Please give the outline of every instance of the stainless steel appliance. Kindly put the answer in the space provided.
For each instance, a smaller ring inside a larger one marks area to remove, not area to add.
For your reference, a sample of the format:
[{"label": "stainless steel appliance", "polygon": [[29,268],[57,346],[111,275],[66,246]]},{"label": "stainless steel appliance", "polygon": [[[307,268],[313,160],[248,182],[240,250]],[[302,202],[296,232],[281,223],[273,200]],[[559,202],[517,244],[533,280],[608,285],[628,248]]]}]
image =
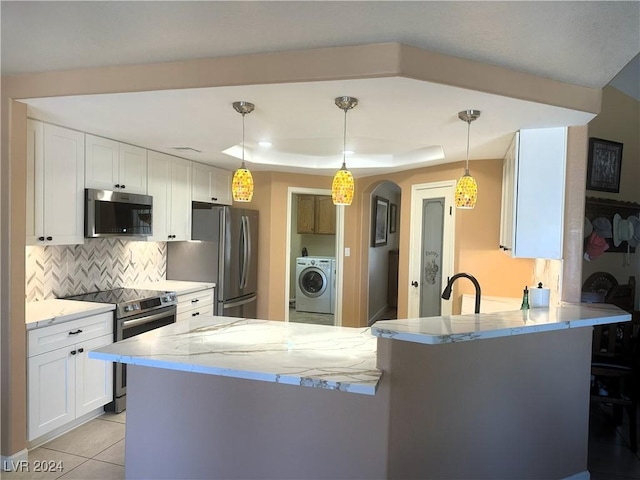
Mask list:
[{"label": "stainless steel appliance", "polygon": [[[175,322],[177,314],[176,310],[177,300],[175,292],[169,292],[124,288],[119,288],[111,290],[94,292],[66,297],[66,299],[84,301],[115,304],[116,306],[114,317],[114,338],[115,342],[147,332]],[[105,406],[105,410],[119,412],[125,410],[126,404],[126,364],[114,363],[114,400]]]},{"label": "stainless steel appliance", "polygon": [[248,318],[256,318],[257,288],[258,211],[194,202],[192,213],[192,239],[199,242],[169,242],[167,252],[167,279],[212,282],[216,283],[215,315]]},{"label": "stainless steel appliance", "polygon": [[123,236],[144,237],[152,234],[152,197],[147,195],[134,194],[92,189],[85,189],[85,237],[90,238],[100,237]]}]

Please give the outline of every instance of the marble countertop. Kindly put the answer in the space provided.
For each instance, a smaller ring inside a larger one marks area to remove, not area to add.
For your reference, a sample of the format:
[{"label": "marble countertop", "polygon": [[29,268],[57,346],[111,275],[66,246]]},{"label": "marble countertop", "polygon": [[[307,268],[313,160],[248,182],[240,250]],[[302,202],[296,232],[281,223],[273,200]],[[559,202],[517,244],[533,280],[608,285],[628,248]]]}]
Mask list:
[{"label": "marble countertop", "polygon": [[114,310],[116,305],[110,304],[98,303],[59,299],[51,299],[47,300],[26,303],[25,308],[25,317],[26,329],[29,330],[69,321]]},{"label": "marble countertop", "polygon": [[383,373],[376,368],[376,339],[367,328],[350,328],[225,317],[202,316],[186,320],[109,345],[90,352],[88,357],[128,364],[287,384],[356,393],[374,395]]},{"label": "marble countertop", "polygon": [[484,339],[591,326],[595,325],[622,322],[631,320],[631,315],[615,306],[607,304],[576,304],[565,303],[554,307],[480,314],[473,314],[379,321],[370,328],[373,336],[403,341],[435,345],[439,344],[470,341]]},{"label": "marble countertop", "polygon": [[151,282],[147,282],[131,285],[131,288],[136,288],[176,292],[177,295],[186,294],[210,288],[214,288],[217,284],[210,282],[195,282],[189,281],[167,280],[161,280],[163,281]]}]

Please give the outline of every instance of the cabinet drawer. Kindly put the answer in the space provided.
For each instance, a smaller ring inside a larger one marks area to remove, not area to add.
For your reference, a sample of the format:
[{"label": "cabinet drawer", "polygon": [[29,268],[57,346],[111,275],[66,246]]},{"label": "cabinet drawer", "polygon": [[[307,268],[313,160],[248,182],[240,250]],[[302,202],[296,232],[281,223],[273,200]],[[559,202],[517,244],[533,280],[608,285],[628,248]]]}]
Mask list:
[{"label": "cabinet drawer", "polygon": [[113,335],[113,326],[114,322],[113,311],[100,314],[45,327],[28,331],[27,356],[30,357],[61,348],[68,347],[79,342],[106,335]]},{"label": "cabinet drawer", "polygon": [[178,295],[177,313],[180,314],[195,308],[213,304],[213,288],[182,295]]},{"label": "cabinet drawer", "polygon": [[208,305],[201,305],[182,312],[178,313],[176,318],[177,322],[190,319],[198,316],[207,315],[213,315],[213,303]]}]

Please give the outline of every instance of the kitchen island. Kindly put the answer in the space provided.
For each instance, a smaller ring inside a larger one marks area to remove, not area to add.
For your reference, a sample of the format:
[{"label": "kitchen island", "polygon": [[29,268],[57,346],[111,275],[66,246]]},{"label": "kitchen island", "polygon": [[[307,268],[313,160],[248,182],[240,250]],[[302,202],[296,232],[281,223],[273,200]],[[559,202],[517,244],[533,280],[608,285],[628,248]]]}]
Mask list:
[{"label": "kitchen island", "polygon": [[565,305],[553,308],[501,313],[452,316],[378,322],[369,330],[220,317],[203,317],[172,325],[91,352],[90,357],[129,364],[126,458],[126,478],[588,478],[587,453],[591,326],[630,320],[630,315],[612,306]]}]

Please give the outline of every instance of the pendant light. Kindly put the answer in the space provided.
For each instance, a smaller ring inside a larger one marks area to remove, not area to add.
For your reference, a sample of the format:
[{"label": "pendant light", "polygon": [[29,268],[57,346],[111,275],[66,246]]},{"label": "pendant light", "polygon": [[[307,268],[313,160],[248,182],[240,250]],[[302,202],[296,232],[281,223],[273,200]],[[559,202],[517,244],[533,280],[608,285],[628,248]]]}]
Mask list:
[{"label": "pendant light", "polygon": [[233,108],[242,115],[242,163],[239,169],[235,171],[232,182],[232,190],[233,200],[237,202],[249,202],[252,200],[254,185],[251,172],[246,168],[245,161],[245,128],[244,119],[245,115],[250,113],[254,110],[255,105],[251,103],[243,101],[233,102]]},{"label": "pendant light", "polygon": [[464,175],[458,181],[455,188],[455,202],[456,208],[463,209],[474,209],[477,199],[477,181],[469,174],[469,148],[470,126],[471,122],[476,120],[482,113],[478,110],[466,110],[458,113],[459,119],[468,123],[467,136],[466,165]]},{"label": "pendant light", "polygon": [[335,98],[335,102],[336,106],[344,111],[344,132],[343,155],[343,161],[341,169],[337,171],[333,179],[332,186],[332,200],[334,205],[351,205],[354,193],[354,179],[352,174],[346,167],[346,136],[347,112],[358,104],[358,99],[353,97],[345,96]]}]

